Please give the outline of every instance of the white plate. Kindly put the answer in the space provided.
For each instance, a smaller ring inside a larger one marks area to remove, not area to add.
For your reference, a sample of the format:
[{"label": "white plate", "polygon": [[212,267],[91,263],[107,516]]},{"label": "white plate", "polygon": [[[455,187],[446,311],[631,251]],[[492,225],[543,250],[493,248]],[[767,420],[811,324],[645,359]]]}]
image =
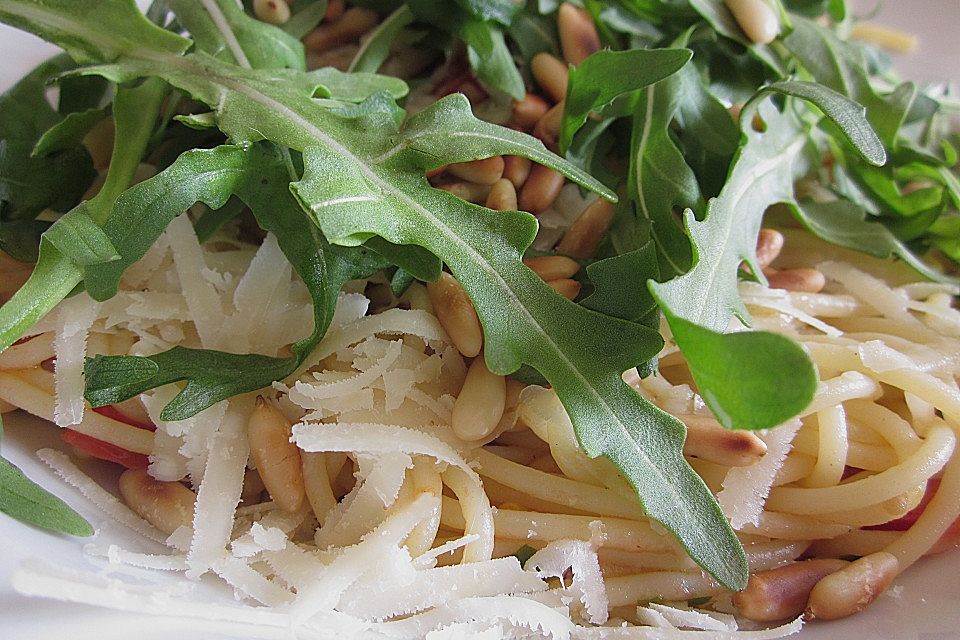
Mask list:
[{"label": "white plate", "polygon": [[[20,562],[34,556],[63,567],[90,570],[105,570],[108,565],[87,560],[81,549],[91,540],[80,540],[27,527],[0,514],[0,540],[5,547],[0,556],[0,636],[6,640],[80,639],[103,640],[155,640],[234,637],[228,626],[218,624],[219,633],[194,621],[183,622],[111,611],[93,607],[23,597],[12,590],[9,577]],[[842,621],[807,626],[798,637],[802,640],[831,640],[849,638],[859,640],[960,640],[960,551],[925,559],[901,576],[890,590],[861,615]],[[960,45],[955,35],[960,23],[960,2],[956,0],[924,0],[887,4],[878,20],[900,29],[921,33],[920,49],[913,57],[903,57],[900,63],[908,76],[921,81],[940,79],[959,80]],[[135,549],[143,549],[143,543],[118,526],[112,526],[73,489],[64,485],[33,454],[42,446],[62,447],[54,427],[23,415],[8,417],[2,453],[33,478],[62,497],[99,528],[94,541],[100,546],[118,542]],[[0,25],[0,90],[5,90],[25,71],[57,50],[32,37]],[[89,470],[110,482],[109,465],[94,465]],[[873,0],[855,0],[853,4],[860,15],[874,6]],[[229,590],[216,583],[203,585],[204,590],[219,591],[226,599],[231,597]]]}]

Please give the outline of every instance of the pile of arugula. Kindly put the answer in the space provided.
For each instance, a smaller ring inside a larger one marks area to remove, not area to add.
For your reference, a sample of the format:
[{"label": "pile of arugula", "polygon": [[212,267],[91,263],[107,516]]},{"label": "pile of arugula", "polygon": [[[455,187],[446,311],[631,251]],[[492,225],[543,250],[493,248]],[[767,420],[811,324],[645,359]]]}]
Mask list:
[{"label": "pile of arugula", "polygon": [[[558,157],[530,136],[476,119],[465,97],[454,93],[412,116],[402,109],[409,83],[376,73],[388,57],[414,48],[441,61],[463,55],[496,104],[524,96],[528,61],[541,50],[559,54],[554,2],[499,0],[364,0],[384,18],[359,50],[348,72],[306,69],[301,37],[321,21],[326,1],[295,0],[292,19],[281,28],[259,22],[233,0],[157,0],[144,17],[131,0],[0,0],[0,19],[61,46],[67,53],[39,67],[0,99],[0,248],[18,259],[37,261],[32,278],[0,310],[0,350],[12,344],[64,298],[83,287],[97,301],[114,296],[124,270],[144,255],[172,219],[200,202],[205,212],[195,223],[201,241],[245,210],[271,233],[312,294],[315,330],[284,358],[179,347],[150,357],[96,357],[86,363],[87,398],[93,406],[112,404],[167,383],[186,382],[161,417],[182,420],[226,398],[261,388],[294,372],[324,335],[343,283],[385,271],[398,293],[415,279],[430,281],[446,266],[468,291],[484,324],[486,361],[492,372],[538,376],[557,390],[587,455],[609,457],[631,484],[649,516],[667,528],[706,571],[732,590],[744,587],[748,571],[742,549],[709,491],[682,457],[684,426],[622,383],[621,372],[634,367],[651,375],[663,342],[657,327],[662,313],[691,366],[700,393],[724,426],[757,430],[778,425],[806,407],[817,385],[813,365],[795,342],[769,332],[724,333],[733,315],[750,322],[736,287],[739,277],[763,279],[754,250],[764,211],[784,203],[815,235],[880,257],[899,256],[931,278],[946,278],[920,259],[933,249],[952,261],[960,259],[956,152],[935,133],[939,103],[910,84],[878,89],[876,61],[810,18],[827,13],[842,26],[848,19],[843,0],[798,0],[780,5],[783,36],[770,45],[750,44],[720,0],[584,0],[606,47],[571,71]],[[423,174],[444,165],[506,154],[522,156],[555,169],[584,188],[618,203],[616,219],[597,259],[586,265],[587,293],[577,304],[558,295],[520,262],[538,230],[536,219],[524,212],[493,212],[431,187]],[[87,523],[0,458],[0,509],[28,522],[77,534],[90,533]],[[82,138],[108,115],[114,120],[116,140],[104,187],[90,201],[80,200],[95,175]],[[818,174],[837,201],[797,202],[793,181]],[[131,187],[137,165],[147,157],[161,168],[159,175]],[[61,87],[56,110],[44,98],[48,81]],[[724,106],[744,102],[738,127]],[[625,173],[611,172],[610,156],[626,158]],[[35,219],[49,209],[63,213],[52,224]]]}]

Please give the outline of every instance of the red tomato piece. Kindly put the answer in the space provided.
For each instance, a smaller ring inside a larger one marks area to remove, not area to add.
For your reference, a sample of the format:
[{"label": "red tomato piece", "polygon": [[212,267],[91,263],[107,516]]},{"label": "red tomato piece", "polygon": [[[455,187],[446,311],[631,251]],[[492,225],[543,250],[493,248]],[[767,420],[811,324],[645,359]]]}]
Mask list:
[{"label": "red tomato piece", "polygon": [[153,424],[148,422],[144,422],[128,416],[119,411],[114,405],[105,405],[105,406],[93,408],[93,411],[103,416],[132,426],[151,431],[155,431],[157,427]]},{"label": "red tomato piece", "polygon": [[116,463],[128,468],[146,468],[150,462],[147,455],[132,452],[115,445],[78,432],[71,429],[64,429],[62,433],[62,439],[67,443],[94,457]]}]

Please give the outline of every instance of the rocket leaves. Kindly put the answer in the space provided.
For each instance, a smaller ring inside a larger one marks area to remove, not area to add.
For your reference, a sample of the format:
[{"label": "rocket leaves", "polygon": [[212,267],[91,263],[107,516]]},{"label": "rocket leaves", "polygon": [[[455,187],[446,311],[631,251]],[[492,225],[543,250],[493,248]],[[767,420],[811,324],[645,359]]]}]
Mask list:
[{"label": "rocket leaves", "polygon": [[[740,589],[746,582],[745,556],[708,490],[682,457],[683,425],[649,403],[622,381],[620,373],[653,357],[662,345],[658,333],[642,325],[598,313],[562,298],[520,262],[537,229],[534,217],[518,212],[492,212],[429,186],[423,171],[445,164],[505,154],[524,156],[558,171],[572,180],[611,199],[612,192],[529,136],[476,120],[463,96],[449,96],[398,126],[388,109],[359,108],[347,113],[313,99],[316,85],[285,73],[240,68],[202,53],[179,56],[145,36],[142,45],[105,58],[114,63],[83,70],[118,82],[156,76],[212,107],[218,127],[235,143],[244,147],[262,140],[303,153],[304,177],[292,186],[298,200],[330,242],[354,247],[375,236],[397,245],[419,245],[440,258],[460,280],[477,307],[486,336],[485,357],[491,370],[507,374],[526,364],[536,369],[554,386],[571,415],[581,444],[590,456],[606,455],[615,462],[635,489],[648,514],[675,534],[691,556],[726,586]],[[20,24],[87,53],[99,47],[99,34],[84,43],[82,35],[98,27],[54,1],[24,13],[22,0],[0,0],[0,15],[40,14]]]}]

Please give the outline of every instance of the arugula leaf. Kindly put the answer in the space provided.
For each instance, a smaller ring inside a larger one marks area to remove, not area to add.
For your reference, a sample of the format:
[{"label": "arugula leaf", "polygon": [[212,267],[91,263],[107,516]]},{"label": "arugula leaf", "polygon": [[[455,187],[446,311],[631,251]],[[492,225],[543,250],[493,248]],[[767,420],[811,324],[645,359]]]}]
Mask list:
[{"label": "arugula leaf", "polygon": [[[58,125],[63,117],[52,109],[46,98],[47,82],[58,74],[76,67],[66,56],[59,56],[40,65],[0,97],[0,217],[4,223],[17,219],[30,219],[48,207],[64,212],[78,201],[96,175],[88,153],[76,142],[64,145],[45,157],[35,157],[34,147],[47,130]],[[36,243],[22,248],[21,253],[36,253]]]},{"label": "arugula leaf", "polygon": [[[879,258],[899,257],[919,273],[932,280],[946,281],[960,284],[960,278],[945,276],[917,258],[911,250],[881,223],[872,219],[862,207],[850,201],[839,200],[834,202],[819,203],[810,201],[801,202],[791,210],[807,229],[817,236],[831,243],[858,251]],[[960,234],[953,232],[945,235],[956,237]]]},{"label": "arugula leaf", "polygon": [[408,94],[409,90],[407,83],[398,78],[372,73],[355,71],[350,73],[342,72],[332,67],[326,67],[311,72],[306,75],[316,81],[332,96],[338,100],[360,103],[379,93],[387,94],[391,99],[396,100],[403,98]]},{"label": "arugula leaf", "polygon": [[314,303],[314,333],[291,346],[293,357],[275,357],[179,347],[150,357],[113,356],[88,359],[85,369],[87,399],[94,407],[116,403],[158,386],[184,380],[188,385],[160,412],[164,420],[185,419],[223,399],[265,387],[293,372],[325,332],[333,316],[338,294],[345,281],[368,276],[390,264],[378,255],[363,248],[332,247],[306,218],[289,191],[289,176],[283,155],[270,144],[262,143],[246,150],[234,145],[187,152],[160,174],[129,189],[119,200],[103,229],[121,249],[122,258],[118,261],[87,266],[85,280],[89,293],[97,299],[107,299],[115,295],[122,272],[145,253],[174,218],[196,202],[203,202],[214,210],[221,207],[235,194],[250,207],[262,227],[276,236],[280,247],[307,286]]},{"label": "arugula leaf", "polygon": [[576,131],[585,123],[589,113],[611,103],[617,97],[655,83],[678,71],[690,60],[693,53],[685,49],[665,49],[647,50],[638,49],[626,51],[600,51],[590,56],[570,72],[559,141],[561,150],[565,150],[569,145]]},{"label": "arugula leaf", "polygon": [[175,13],[179,22],[190,32],[191,37],[199,49],[217,57],[244,66],[275,69],[290,68],[305,71],[305,52],[301,42],[278,27],[258,20],[244,12],[235,0],[166,0],[167,4]]},{"label": "arugula leaf", "polygon": [[771,84],[760,91],[759,95],[768,92],[774,92],[803,99],[816,105],[838,128],[848,142],[866,161],[875,166],[881,166],[886,163],[887,155],[883,144],[865,117],[865,108],[841,94],[825,86],[816,83],[795,81],[786,81]]},{"label": "arugula leaf", "polygon": [[376,26],[361,45],[359,50],[348,68],[348,72],[363,72],[376,73],[380,68],[389,55],[392,44],[401,31],[413,22],[413,14],[409,6],[403,4]]},{"label": "arugula leaf", "polygon": [[512,22],[514,18],[523,8],[523,2],[518,2],[514,0],[456,0],[457,3],[475,17],[485,21],[495,21],[505,26],[509,26]]},{"label": "arugula leaf", "polygon": [[[375,234],[394,244],[418,244],[443,259],[473,298],[486,334],[485,357],[491,370],[505,374],[527,364],[541,372],[553,385],[571,416],[580,442],[589,456],[607,455],[631,482],[649,516],[672,531],[697,562],[729,588],[743,588],[748,571],[742,549],[707,488],[682,457],[683,424],[644,400],[621,380],[621,372],[656,355],[662,342],[658,334],[640,325],[590,311],[563,298],[520,262],[536,230],[535,218],[520,212],[492,212],[430,187],[422,172],[444,164],[503,154],[519,155],[535,160],[612,199],[611,192],[528,136],[475,120],[464,97],[454,94],[415,116],[400,130],[389,113],[375,111],[350,119],[313,101],[313,89],[262,71],[238,69],[199,53],[180,57],[146,46],[107,66],[85,70],[118,80],[157,75],[215,109],[218,125],[237,145],[266,139],[304,153],[304,178],[295,185],[295,193],[333,243],[356,246]],[[60,11],[59,2],[50,0],[28,27],[53,40],[79,37],[93,26],[74,11]],[[24,0],[0,0],[0,9],[20,8]]]},{"label": "arugula leaf", "polygon": [[81,516],[58,497],[45,490],[28,478],[20,469],[0,456],[0,511],[20,521],[50,530],[83,537],[91,536],[94,532],[93,527]]},{"label": "arugula leaf", "polygon": [[[73,209],[82,212],[98,225],[103,223],[120,194],[131,182],[149,142],[161,104],[166,94],[166,87],[160,80],[149,79],[136,88],[119,88],[114,104],[114,115],[117,132],[111,162],[105,182],[97,196]],[[39,259],[29,279],[0,309],[0,351],[18,339],[32,326],[75,289],[82,280],[84,270],[49,241],[42,239],[39,249]],[[0,4],[0,16],[5,6]]]},{"label": "arugula leaf", "polygon": [[[696,251],[696,264],[688,272],[664,283],[650,282],[649,286],[664,312],[679,346],[691,363],[700,393],[723,425],[740,428],[768,428],[783,422],[803,409],[812,397],[816,384],[816,375],[809,358],[797,358],[797,346],[786,337],[758,332],[722,336],[733,314],[748,322],[749,315],[739,296],[737,282],[740,264],[746,260],[754,274],[759,274],[755,250],[763,214],[770,205],[779,202],[793,202],[793,181],[799,169],[804,168],[802,152],[809,135],[789,109],[780,114],[767,100],[755,104],[766,126],[764,133],[753,131],[750,123],[752,107],[746,106],[741,117],[742,134],[747,139],[738,154],[726,184],[718,197],[710,201],[705,219],[698,222],[690,209],[685,212],[685,222]],[[753,354],[751,361],[758,371],[775,370],[782,361],[797,364],[793,385],[778,385],[773,389],[761,384],[740,385],[741,376],[728,378],[710,374],[739,348]]]},{"label": "arugula leaf", "polygon": [[80,145],[88,132],[108,115],[109,111],[107,108],[95,108],[68,114],[63,120],[47,130],[36,143],[31,155],[39,157],[44,157],[56,152],[69,150]]},{"label": "arugula leaf", "polygon": [[[468,56],[471,66],[475,69],[477,78],[490,87],[495,87],[517,100],[522,100],[526,93],[526,88],[522,78],[513,60],[512,54],[506,44],[503,32],[499,29],[484,23],[477,24],[475,29],[465,30],[460,32],[468,46]],[[476,46],[477,40],[472,37],[477,29],[485,29],[487,33],[480,46]],[[489,47],[484,47],[485,43],[489,43]]]},{"label": "arugula leaf", "polygon": [[300,40],[314,29],[323,19],[326,13],[328,5],[327,0],[309,0],[307,3],[299,2],[293,3],[291,7],[295,12],[287,22],[281,26],[283,30],[297,40]]}]

